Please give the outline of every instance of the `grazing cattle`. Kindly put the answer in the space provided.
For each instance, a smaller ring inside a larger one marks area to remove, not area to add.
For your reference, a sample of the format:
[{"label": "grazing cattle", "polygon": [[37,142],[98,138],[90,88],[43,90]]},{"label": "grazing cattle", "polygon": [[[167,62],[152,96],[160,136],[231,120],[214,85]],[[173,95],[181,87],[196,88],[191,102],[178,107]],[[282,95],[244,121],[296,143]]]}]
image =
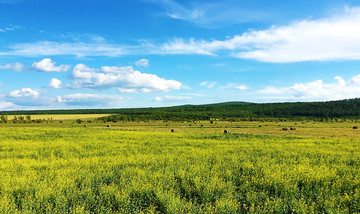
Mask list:
[{"label": "grazing cattle", "polygon": [[258,125],[258,127],[262,127],[262,125]]},{"label": "grazing cattle", "polygon": [[203,125],[200,126],[203,127]]},{"label": "grazing cattle", "polygon": [[111,125],[107,125],[107,127],[111,127]]},{"label": "grazing cattle", "polygon": [[291,127],[290,130],[296,130],[296,128],[295,127]]},{"label": "grazing cattle", "polygon": [[285,127],[281,129],[284,131],[287,131],[289,129]]},{"label": "grazing cattle", "polygon": [[230,132],[230,130],[226,130],[225,128],[224,133],[225,134],[231,133]]},{"label": "grazing cattle", "polygon": [[173,133],[178,131],[175,129],[171,129],[172,134]]},{"label": "grazing cattle", "polygon": [[358,127],[357,126],[353,126],[353,129],[358,129]]},{"label": "grazing cattle", "polygon": [[86,128],[87,126],[85,123],[84,127]]}]

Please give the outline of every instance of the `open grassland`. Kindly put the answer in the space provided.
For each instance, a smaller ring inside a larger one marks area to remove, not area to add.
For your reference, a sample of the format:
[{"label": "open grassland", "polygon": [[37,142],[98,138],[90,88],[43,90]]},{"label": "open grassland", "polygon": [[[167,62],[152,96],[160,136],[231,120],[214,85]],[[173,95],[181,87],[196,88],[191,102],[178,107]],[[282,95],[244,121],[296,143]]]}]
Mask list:
[{"label": "open grassland", "polygon": [[[168,213],[260,213],[360,213],[360,130],[353,130],[354,123],[341,123],[283,122],[279,123],[239,122],[233,123],[219,121],[213,124],[203,121],[194,123],[148,122],[111,123],[109,129],[102,123],[79,124],[70,122],[51,122],[44,124],[0,124],[0,213],[137,213],[141,212]],[[296,126],[295,131],[281,131],[282,127]],[[231,130],[231,134],[222,134],[224,129]],[[178,133],[170,133],[170,128],[176,128]]]},{"label": "open grassland", "polygon": [[[85,119],[91,119],[108,116],[111,114],[53,114],[51,115],[30,115],[31,119],[36,120],[40,119],[43,120],[66,120]],[[25,117],[29,115],[12,115],[7,117],[11,120],[15,119],[13,118],[22,116]]]}]

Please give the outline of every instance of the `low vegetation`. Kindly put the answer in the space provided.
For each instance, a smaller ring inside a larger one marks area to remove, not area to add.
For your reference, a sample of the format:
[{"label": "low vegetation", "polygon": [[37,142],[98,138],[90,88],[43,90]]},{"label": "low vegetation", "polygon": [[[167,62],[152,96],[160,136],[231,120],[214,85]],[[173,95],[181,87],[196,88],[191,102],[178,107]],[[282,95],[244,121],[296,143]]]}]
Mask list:
[{"label": "low vegetation", "polygon": [[[359,131],[352,128],[357,123],[349,122],[316,123],[312,121],[284,122],[241,122],[219,121],[172,122],[166,121],[104,123],[97,121],[79,124],[74,120],[65,120],[39,124],[33,123],[0,123],[0,213],[165,213],[324,213],[360,213],[360,174],[358,170],[360,163]],[[288,127],[288,131],[283,131],[282,127]],[[174,134],[170,129],[177,129]],[[225,129],[231,133],[224,134]],[[296,126],[296,130],[289,129]]]}]

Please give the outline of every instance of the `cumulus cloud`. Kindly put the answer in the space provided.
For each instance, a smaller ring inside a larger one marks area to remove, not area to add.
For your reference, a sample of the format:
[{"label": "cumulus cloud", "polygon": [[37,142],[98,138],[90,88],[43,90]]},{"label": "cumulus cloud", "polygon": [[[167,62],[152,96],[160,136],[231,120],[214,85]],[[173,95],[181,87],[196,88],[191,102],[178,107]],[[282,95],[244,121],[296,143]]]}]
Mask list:
[{"label": "cumulus cloud", "polygon": [[32,65],[32,69],[33,68],[40,71],[45,72],[66,72],[70,67],[70,65],[65,65],[55,66],[56,62],[54,62],[50,59],[52,58],[45,58],[38,62],[34,62]]},{"label": "cumulus cloud", "polygon": [[135,62],[136,67],[137,66],[148,67],[149,65],[149,60],[147,59],[141,59]]},{"label": "cumulus cloud", "polygon": [[25,68],[26,67],[22,64],[17,62],[15,63],[11,63],[4,65],[0,65],[0,69],[6,70],[10,70],[18,72],[23,71]]},{"label": "cumulus cloud", "polygon": [[294,86],[277,88],[278,87],[269,86],[263,89],[257,91],[257,94],[270,95],[276,95],[275,99],[286,100],[311,101],[320,101],[333,100],[346,99],[360,97],[360,82],[356,82],[353,80],[358,78],[358,76],[353,77],[349,81],[345,81],[342,77],[336,76],[333,83],[326,83],[322,80],[318,80],[306,83],[295,83]]},{"label": "cumulus cloud", "polygon": [[17,90],[10,92],[8,96],[13,98],[24,97],[30,97],[35,99],[39,97],[39,93],[40,94],[38,90],[34,90],[30,88],[24,88],[20,90]]},{"label": "cumulus cloud", "polygon": [[58,89],[59,88],[63,87],[61,86],[62,84],[61,80],[54,78],[52,78],[49,83],[49,87]]},{"label": "cumulus cloud", "polygon": [[167,95],[163,97],[161,97],[157,96],[155,99],[155,101],[175,101],[190,100],[192,99],[192,97],[184,96],[173,96]]},{"label": "cumulus cloud", "polygon": [[99,106],[97,105],[110,107],[112,106],[117,107],[127,99],[129,99],[120,96],[114,95],[109,95],[89,94],[84,94],[79,93],[75,94],[72,94],[60,96],[56,96],[56,100],[58,103],[62,103],[67,105],[78,106],[90,106],[88,107],[95,106]]},{"label": "cumulus cloud", "polygon": [[6,101],[10,102],[16,105],[25,106],[49,106],[55,101],[53,100],[55,99],[44,96],[40,96],[40,90],[33,89],[29,88],[23,88],[20,90],[15,90],[9,93],[6,97]]},{"label": "cumulus cloud", "polygon": [[96,69],[90,68],[83,64],[79,64],[74,67],[72,72],[72,76],[74,80],[73,87],[82,88],[117,88],[119,92],[126,93],[132,93],[141,92],[145,93],[157,91],[167,91],[180,89],[181,83],[177,81],[173,80],[168,80],[159,77],[153,74],[142,73],[133,69],[133,67],[129,66],[122,67],[110,66],[104,66],[100,69]]}]

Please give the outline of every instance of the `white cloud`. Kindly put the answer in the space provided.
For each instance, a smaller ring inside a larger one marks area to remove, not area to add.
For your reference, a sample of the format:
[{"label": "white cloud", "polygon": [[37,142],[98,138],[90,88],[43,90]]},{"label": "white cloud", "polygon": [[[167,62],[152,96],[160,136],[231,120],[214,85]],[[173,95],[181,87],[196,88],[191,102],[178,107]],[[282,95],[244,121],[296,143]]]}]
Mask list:
[{"label": "white cloud", "polygon": [[247,90],[248,88],[248,86],[244,85],[239,85],[235,86],[236,89],[243,90]]},{"label": "white cloud", "polygon": [[52,58],[45,58],[38,62],[34,62],[31,67],[40,71],[47,72],[66,72],[70,67],[70,65],[65,65],[55,66],[56,62],[54,62],[50,59]]},{"label": "white cloud", "polygon": [[14,108],[15,107],[17,106],[13,103],[9,102],[4,102],[0,101],[0,109],[3,110],[9,110]]},{"label": "white cloud", "polygon": [[137,49],[135,48],[143,49],[136,46],[132,47],[127,46],[123,45],[113,44],[101,43],[94,41],[94,43],[90,43],[76,42],[72,43],[68,42],[60,43],[62,42],[48,41],[41,41],[34,43],[22,43],[14,45],[10,47],[11,51],[7,52],[0,52],[0,55],[30,56],[46,56],[69,55],[74,55],[79,57],[92,56],[105,56],[114,57],[132,53],[130,49]]},{"label": "white cloud", "polygon": [[277,88],[272,86],[268,86],[263,89],[258,90],[257,93],[262,94],[280,94],[287,90],[287,88],[283,89],[284,88]]},{"label": "white cloud", "polygon": [[155,99],[155,101],[175,101],[190,100],[192,99],[192,97],[184,96],[175,96],[167,95],[163,97],[161,97],[157,96]]},{"label": "white cloud", "polygon": [[56,89],[63,87],[61,86],[62,84],[61,80],[54,78],[52,78],[49,83],[49,87],[54,88],[58,88]]},{"label": "white cloud", "polygon": [[121,104],[126,100],[129,99],[120,96],[114,95],[109,95],[89,94],[84,94],[78,93],[76,94],[72,94],[60,96],[57,96],[56,99],[58,103],[62,103],[67,105],[80,106],[85,106],[89,107],[94,106],[102,106],[113,107],[117,107]]},{"label": "white cloud", "polygon": [[247,90],[248,88],[248,86],[244,85],[240,85],[233,83],[228,83],[226,86],[222,87],[223,90],[228,89],[234,89],[243,90]]},{"label": "white cloud", "polygon": [[201,82],[200,85],[200,86],[204,86],[209,88],[213,88],[217,83],[218,82],[213,82],[203,81],[205,82]]},{"label": "white cloud", "polygon": [[8,96],[13,98],[24,97],[30,97],[35,99],[39,97],[40,94],[38,90],[34,90],[30,88],[24,88],[20,90],[17,90],[10,92]]},{"label": "white cloud", "polygon": [[296,22],[287,26],[275,27],[262,31],[255,31],[244,34],[241,37],[233,38],[238,41],[235,43],[246,45],[252,50],[243,51],[235,55],[238,57],[268,62],[289,62],[335,60],[356,60],[360,59],[360,43],[358,39],[360,35],[360,8],[346,8],[344,14],[340,16],[335,16],[327,19],[311,20],[305,20]]},{"label": "white cloud", "polygon": [[360,60],[360,26],[360,7],[348,8],[346,7],[344,13],[340,15],[335,15],[329,18],[313,20],[305,20],[294,22],[286,26],[274,26],[265,30],[247,32],[241,35],[236,35],[230,39],[226,40],[214,40],[210,41],[200,40],[196,41],[192,39],[185,41],[181,39],[177,39],[172,42],[163,45],[162,50],[167,53],[188,54],[206,54],[211,55],[223,50],[228,50],[232,56],[240,58],[276,63],[282,63],[306,61],[347,60]]},{"label": "white cloud", "polygon": [[360,84],[360,73],[359,75],[352,77],[349,82],[355,84]]},{"label": "white cloud", "polygon": [[137,66],[148,67],[149,65],[149,60],[147,59],[141,59],[135,62],[136,67]]},{"label": "white cloud", "polygon": [[51,106],[55,99],[44,96],[40,96],[40,90],[36,90],[29,88],[24,88],[20,90],[15,90],[9,93],[6,97],[6,101],[21,106]]},{"label": "white cloud", "polygon": [[41,95],[40,90],[36,90],[29,88],[22,88],[24,89],[12,91],[8,94],[1,97],[0,93],[0,109],[39,109],[43,108],[47,109],[56,107],[57,108],[63,108],[68,106],[85,108],[97,106],[100,107],[118,107],[126,101],[132,99],[116,95],[85,94],[80,93],[64,95],[60,96],[52,97],[48,97],[45,95]]},{"label": "white cloud", "polygon": [[285,100],[308,101],[320,101],[333,100],[346,99],[360,97],[360,82],[354,82],[353,80],[355,77],[346,82],[342,77],[336,76],[334,78],[335,82],[331,83],[324,83],[323,80],[318,80],[306,83],[296,83],[292,86],[279,88],[269,86],[256,92],[257,94],[272,95],[276,95],[276,99]]},{"label": "white cloud", "polygon": [[1,66],[0,64],[0,69],[6,70],[10,70],[18,72],[23,71],[25,67],[23,64],[17,62],[15,63],[11,63],[4,65]]},{"label": "white cloud", "polygon": [[191,39],[187,42],[182,39],[178,38],[177,38],[171,42],[165,43],[159,47],[157,52],[155,53],[162,54],[191,54],[210,55],[214,55],[216,54],[212,52],[213,50],[209,47],[212,44],[206,41],[196,41],[193,39]]},{"label": "white cloud", "polygon": [[207,2],[191,1],[191,4],[186,4],[181,1],[167,0],[150,1],[161,6],[165,11],[165,15],[171,18],[190,22],[202,27],[209,28],[214,28],[229,25],[236,23],[252,21],[262,19],[266,19],[264,18],[269,16],[263,12],[258,12],[253,9],[251,11],[244,9],[244,5],[238,1],[234,0],[225,0],[214,2],[215,1]]},{"label": "white cloud", "polygon": [[[235,35],[229,39],[221,40],[184,39],[180,38],[175,38],[174,40],[160,44],[153,44],[147,41],[139,41],[139,44],[132,45],[112,44],[107,43],[101,40],[90,43],[77,42],[75,43],[63,43],[47,41],[42,41],[35,43],[18,44],[10,47],[10,51],[4,52],[0,52],[0,55],[9,55],[32,56],[75,55],[80,57],[87,56],[105,56],[114,57],[123,55],[150,54],[190,54],[213,55],[220,54],[245,59],[249,59],[274,63],[285,63],[307,61],[348,60],[360,60],[360,16],[360,7],[345,8],[342,14],[336,14],[326,18],[320,19],[309,19],[292,22],[287,25],[279,26],[273,26],[267,29],[261,30],[251,30],[240,35]],[[191,10],[180,13],[175,12],[180,10],[175,3],[174,12],[169,12],[169,16],[176,18],[188,16],[201,17],[201,13]],[[173,1],[159,1],[171,5]],[[194,15],[180,15],[182,14],[196,14]]]},{"label": "white cloud", "polygon": [[[0,28],[0,32],[14,31],[15,30],[20,28],[20,26],[13,25],[9,25],[9,26],[4,28]],[[1,4],[1,0],[0,2]]]},{"label": "white cloud", "polygon": [[121,93],[138,93],[138,90],[136,89],[130,89],[118,88],[117,90]]},{"label": "white cloud", "polygon": [[153,74],[142,73],[133,69],[133,67],[129,66],[121,67],[111,66],[104,66],[98,70],[88,67],[82,64],[77,64],[73,70],[72,76],[75,80],[73,86],[79,88],[117,88],[119,92],[126,93],[133,93],[140,92],[145,93],[157,91],[167,91],[180,89],[182,84],[180,82],[173,80],[168,80],[159,77]]}]

